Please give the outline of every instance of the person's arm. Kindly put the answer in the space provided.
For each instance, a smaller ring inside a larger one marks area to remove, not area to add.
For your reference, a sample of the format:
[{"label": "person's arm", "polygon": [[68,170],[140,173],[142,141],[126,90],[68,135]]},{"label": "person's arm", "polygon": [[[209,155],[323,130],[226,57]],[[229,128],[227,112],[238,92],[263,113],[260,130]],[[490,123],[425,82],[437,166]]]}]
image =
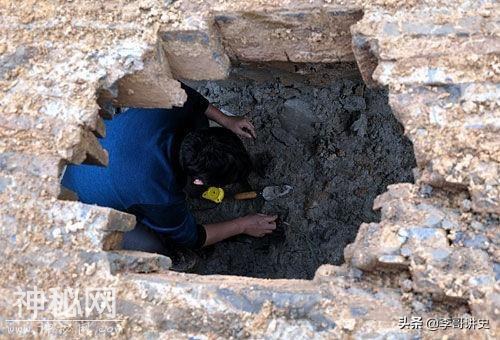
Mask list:
[{"label": "person's arm", "polygon": [[248,138],[256,138],[255,128],[248,118],[244,117],[230,116],[226,115],[217,108],[208,102],[208,100],[192,88],[181,82],[181,86],[185,91],[188,97],[187,101],[197,114],[204,114],[211,120],[232,131],[237,135]]},{"label": "person's arm", "polygon": [[256,237],[261,237],[272,232],[276,227],[276,222],[277,216],[272,216],[261,214],[255,214],[223,222],[204,225],[206,236],[205,242],[203,246],[207,246],[239,234],[245,234]]},{"label": "person's arm", "polygon": [[256,237],[261,237],[272,232],[276,227],[276,222],[277,216],[272,216],[261,214],[249,215],[224,222],[204,225],[198,224],[184,202],[180,202],[171,206],[148,205],[135,205],[129,208],[128,212],[138,216],[140,221],[155,231],[168,237],[175,243],[192,248],[199,248],[216,243],[227,238],[240,234],[245,234]]},{"label": "person's arm", "polygon": [[205,114],[209,119],[214,121],[237,134],[237,135],[248,138],[256,138],[255,128],[248,118],[244,117],[233,116],[229,116],[225,114],[217,108],[211,104],[209,104],[205,112]]}]

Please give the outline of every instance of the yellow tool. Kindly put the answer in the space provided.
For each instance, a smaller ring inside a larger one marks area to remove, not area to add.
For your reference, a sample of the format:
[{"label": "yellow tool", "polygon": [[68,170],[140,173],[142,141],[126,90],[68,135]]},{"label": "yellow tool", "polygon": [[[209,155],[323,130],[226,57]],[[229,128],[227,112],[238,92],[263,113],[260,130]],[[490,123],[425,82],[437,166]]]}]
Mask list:
[{"label": "yellow tool", "polygon": [[214,187],[209,187],[202,195],[202,197],[208,200],[212,201],[216,203],[221,203],[224,197],[224,191],[222,188]]}]

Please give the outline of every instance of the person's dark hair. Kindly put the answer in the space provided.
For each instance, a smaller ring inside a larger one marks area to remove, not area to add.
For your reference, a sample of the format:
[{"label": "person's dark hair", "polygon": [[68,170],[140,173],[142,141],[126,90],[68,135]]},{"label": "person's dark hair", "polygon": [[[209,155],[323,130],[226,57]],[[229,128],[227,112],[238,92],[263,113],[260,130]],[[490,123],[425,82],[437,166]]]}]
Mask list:
[{"label": "person's dark hair", "polygon": [[241,182],[246,180],[252,168],[252,163],[249,155],[239,137],[229,130],[219,127],[212,127],[191,131],[185,136],[181,144],[180,151],[180,162],[183,169],[189,177],[201,179],[205,185],[221,186],[234,183]]}]

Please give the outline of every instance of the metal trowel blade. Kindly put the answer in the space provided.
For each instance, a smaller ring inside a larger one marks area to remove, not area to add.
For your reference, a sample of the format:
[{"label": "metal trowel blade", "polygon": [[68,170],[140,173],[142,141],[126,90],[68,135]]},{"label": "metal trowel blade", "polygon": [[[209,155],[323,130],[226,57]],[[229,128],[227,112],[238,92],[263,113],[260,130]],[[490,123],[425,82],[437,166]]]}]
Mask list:
[{"label": "metal trowel blade", "polygon": [[288,185],[280,185],[278,186],[269,186],[265,187],[262,191],[262,196],[266,201],[272,200],[278,197],[281,197],[291,192],[293,188],[292,186]]}]

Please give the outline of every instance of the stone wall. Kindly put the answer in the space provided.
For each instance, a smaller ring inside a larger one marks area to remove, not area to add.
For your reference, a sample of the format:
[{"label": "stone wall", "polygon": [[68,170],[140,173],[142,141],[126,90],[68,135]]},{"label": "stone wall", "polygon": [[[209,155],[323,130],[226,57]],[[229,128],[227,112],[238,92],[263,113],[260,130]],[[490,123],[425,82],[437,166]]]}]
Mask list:
[{"label": "stone wall", "polygon": [[[301,338],[449,336],[497,337],[500,300],[498,280],[499,144],[498,82],[499,74],[498,4],[491,2],[429,0],[419,2],[375,1],[221,1],[216,4],[202,1],[109,1],[101,4],[82,1],[2,1],[0,8],[2,32],[0,39],[0,242],[4,259],[1,266],[0,335],[9,336],[6,320],[18,318],[14,292],[20,289],[115,287],[117,295],[117,335],[176,338],[182,336]],[[381,223],[362,225],[356,241],[346,249],[346,264],[341,267],[321,266],[313,281],[273,281],[234,277],[207,277],[169,272],[170,259],[161,256],[118,250],[122,233],[134,226],[134,217],[105,208],[81,204],[58,185],[65,164],[86,162],[107,165],[107,155],[96,138],[105,134],[97,100],[101,104],[168,106],[181,104],[186,98],[176,79],[221,79],[229,73],[230,61],[348,62],[356,60],[368,85],[389,87],[391,106],[413,142],[418,163],[416,185],[396,184],[377,199],[374,208],[383,210]],[[490,331],[439,331],[398,329],[399,316],[458,317],[466,315],[490,320]],[[40,310],[39,317],[54,317]]]}]

